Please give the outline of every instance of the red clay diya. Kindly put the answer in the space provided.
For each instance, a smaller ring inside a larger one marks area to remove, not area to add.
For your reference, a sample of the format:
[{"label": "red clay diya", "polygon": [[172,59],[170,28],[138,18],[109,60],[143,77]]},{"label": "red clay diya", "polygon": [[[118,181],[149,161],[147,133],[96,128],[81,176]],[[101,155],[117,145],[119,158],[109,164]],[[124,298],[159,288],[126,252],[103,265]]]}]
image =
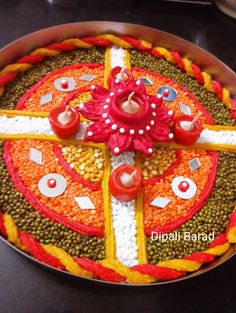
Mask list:
[{"label": "red clay diya", "polygon": [[111,193],[114,197],[120,201],[126,202],[135,199],[142,188],[142,173],[135,167],[130,165],[124,164],[114,170],[111,175],[109,181],[109,188]]},{"label": "red clay diya", "polygon": [[171,132],[170,126],[173,120],[173,111],[164,106],[162,97],[147,94],[144,84],[139,80],[135,80],[131,72],[126,69],[124,70],[128,77],[125,81],[116,77],[116,72],[120,73],[121,67],[112,69],[110,76],[110,90],[97,85],[91,86],[92,100],[84,104],[83,108],[79,109],[79,112],[84,115],[87,119],[95,121],[88,126],[84,139],[85,141],[102,142],[106,142],[114,155],[119,155],[125,151],[131,151],[136,150],[148,156],[153,155],[153,142],[168,142],[172,141],[174,136]]},{"label": "red clay diya", "polygon": [[187,115],[181,115],[181,116],[175,118],[173,129],[176,143],[178,143],[185,146],[190,146],[194,144],[196,142],[200,135],[203,129],[201,123],[198,118],[199,115],[194,118],[193,116]]},{"label": "red clay diya", "polygon": [[80,117],[78,112],[72,108],[68,106],[60,106],[51,110],[50,114],[49,115],[49,120],[52,128],[56,135],[61,138],[67,138],[71,137],[76,134],[79,130],[80,126]]},{"label": "red clay diya", "polygon": [[133,79],[131,72],[128,69],[120,67],[121,66],[115,66],[110,72],[107,82],[108,88],[110,89],[112,88],[112,84],[114,84],[117,79],[123,81],[127,83],[130,83]]}]

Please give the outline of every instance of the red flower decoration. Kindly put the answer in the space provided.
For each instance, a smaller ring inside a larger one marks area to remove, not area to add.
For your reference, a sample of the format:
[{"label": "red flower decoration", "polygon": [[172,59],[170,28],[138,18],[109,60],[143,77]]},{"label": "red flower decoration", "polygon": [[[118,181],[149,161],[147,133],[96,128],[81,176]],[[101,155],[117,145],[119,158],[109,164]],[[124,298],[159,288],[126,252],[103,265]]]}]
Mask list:
[{"label": "red flower decoration", "polygon": [[[103,142],[107,142],[109,147],[114,155],[118,155],[125,151],[137,150],[149,156],[153,153],[152,146],[154,142],[169,142],[173,140],[173,135],[170,130],[169,126],[173,119],[173,112],[163,105],[163,101],[162,97],[158,96],[147,95],[144,84],[139,80],[134,80],[132,73],[127,70],[128,78],[126,81],[117,78],[111,74],[109,78],[109,83],[111,90],[109,90],[97,85],[91,87],[92,91],[92,101],[87,102],[84,107],[79,110],[85,117],[95,122],[88,126],[85,136],[85,141],[91,141],[99,143]],[[113,73],[117,72],[117,68],[113,69]]]}]

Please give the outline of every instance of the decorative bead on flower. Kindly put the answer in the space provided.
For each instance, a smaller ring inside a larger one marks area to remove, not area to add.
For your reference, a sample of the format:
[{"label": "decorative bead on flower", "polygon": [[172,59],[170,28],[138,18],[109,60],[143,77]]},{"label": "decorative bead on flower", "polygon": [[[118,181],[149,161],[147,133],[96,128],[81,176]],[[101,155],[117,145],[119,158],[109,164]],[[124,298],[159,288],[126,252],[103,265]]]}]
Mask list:
[{"label": "decorative bead on flower", "polygon": [[163,105],[163,101],[162,96],[147,95],[144,84],[139,80],[135,80],[131,72],[125,69],[126,76],[119,78],[112,73],[121,71],[121,67],[117,67],[112,70],[109,78],[108,83],[110,90],[97,85],[91,87],[92,91],[92,101],[87,102],[79,111],[87,118],[93,122],[87,128],[84,140],[91,141],[99,143],[106,142],[114,155],[119,155],[125,151],[136,150],[141,152],[146,155],[151,156],[153,152],[153,142],[169,142],[173,140],[173,135],[169,127],[173,119],[173,112]]}]

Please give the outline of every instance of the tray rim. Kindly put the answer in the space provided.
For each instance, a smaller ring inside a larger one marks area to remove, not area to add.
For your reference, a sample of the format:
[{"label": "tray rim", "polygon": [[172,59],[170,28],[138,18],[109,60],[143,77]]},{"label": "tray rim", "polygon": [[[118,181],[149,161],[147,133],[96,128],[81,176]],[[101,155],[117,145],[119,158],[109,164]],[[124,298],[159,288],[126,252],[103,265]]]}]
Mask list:
[{"label": "tray rim", "polygon": [[[86,21],[84,22],[79,22],[62,24],[46,28],[41,29],[19,38],[0,49],[0,68],[5,66],[20,57],[35,49],[56,41],[60,41],[73,36],[84,36],[95,35],[103,33],[110,33],[120,35],[128,35],[144,39],[151,41],[154,45],[157,44],[168,49],[177,50],[183,56],[189,58],[194,62],[197,60],[197,64],[208,73],[214,76],[215,79],[228,88],[233,96],[236,96],[236,74],[226,65],[216,57],[209,52],[189,41],[180,37],[161,30],[146,26],[128,23],[103,21]],[[42,267],[69,278],[73,278],[79,281],[85,281],[105,286],[134,287],[143,287],[160,286],[174,283],[186,280],[200,275],[206,273],[224,263],[236,254],[236,244],[232,244],[227,252],[208,265],[193,273],[177,279],[169,281],[158,282],[150,284],[140,284],[112,283],[97,279],[90,279],[74,275],[68,272],[54,268],[35,259],[25,252],[16,247],[0,235],[0,238],[3,242],[28,259]],[[218,70],[213,70],[217,67]]]},{"label": "tray rim", "polygon": [[[181,37],[152,27],[129,23],[106,21],[85,21],[81,22],[67,23],[44,28],[28,34],[17,39],[0,48],[0,68],[8,64],[13,60],[26,54],[34,49],[58,40],[58,41],[75,36],[92,36],[104,33],[110,33],[120,35],[128,35],[144,39],[151,41],[155,45],[164,47],[167,49],[177,50],[182,56],[190,59],[193,63],[196,62],[202,70],[204,70],[215,78],[220,84],[229,89],[232,97],[236,97],[236,73],[227,65],[208,51]],[[30,41],[34,38],[33,42]]]}]

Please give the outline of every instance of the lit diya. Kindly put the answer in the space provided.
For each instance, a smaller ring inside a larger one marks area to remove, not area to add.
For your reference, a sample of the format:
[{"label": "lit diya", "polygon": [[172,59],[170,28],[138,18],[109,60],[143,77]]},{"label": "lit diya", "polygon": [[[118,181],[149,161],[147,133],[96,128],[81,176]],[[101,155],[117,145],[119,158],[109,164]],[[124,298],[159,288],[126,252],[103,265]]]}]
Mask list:
[{"label": "lit diya", "polygon": [[124,202],[129,201],[135,199],[142,188],[142,173],[135,167],[130,165],[124,164],[115,169],[112,173],[109,180],[109,189],[112,195],[117,199]]},{"label": "lit diya", "polygon": [[80,117],[78,112],[72,108],[67,105],[66,107],[64,106],[60,106],[55,108],[50,112],[49,119],[51,126],[56,135],[61,138],[68,138],[74,135],[79,131],[80,125]]},{"label": "lit diya", "polygon": [[173,112],[163,105],[163,101],[162,97],[151,95],[147,95],[145,87],[141,80],[134,80],[132,73],[128,70],[117,67],[112,70],[108,80],[108,84],[111,89],[106,89],[97,85],[91,87],[92,100],[84,104],[83,108],[78,109],[86,118],[95,122],[90,124],[87,128],[84,140],[91,141],[99,143],[106,142],[114,155],[119,155],[125,151],[136,150],[150,157],[153,152],[153,142],[168,142],[172,141],[174,136],[171,131],[170,126],[173,120]]}]

